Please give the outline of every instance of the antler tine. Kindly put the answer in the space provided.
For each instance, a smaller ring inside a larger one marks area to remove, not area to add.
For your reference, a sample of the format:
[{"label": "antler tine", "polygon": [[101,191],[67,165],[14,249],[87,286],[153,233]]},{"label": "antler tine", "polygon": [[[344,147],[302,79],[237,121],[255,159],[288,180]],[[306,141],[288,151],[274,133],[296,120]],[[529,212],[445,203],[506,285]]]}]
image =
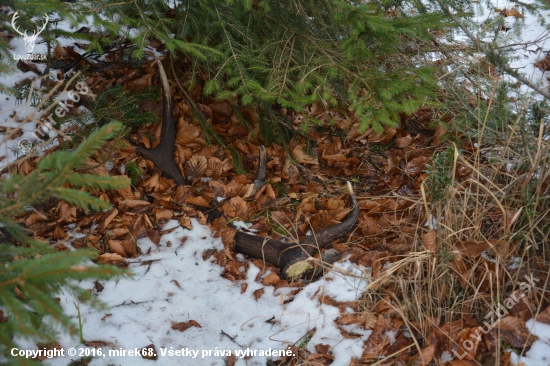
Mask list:
[{"label": "antler tine", "polygon": [[18,11],[16,11],[12,17],[12,20],[11,24],[14,30],[22,36],[27,36],[26,30],[23,34],[15,24],[15,20],[19,17],[18,15]]},{"label": "antler tine", "polygon": [[159,72],[163,93],[163,101],[161,134],[160,143],[153,149],[148,149],[141,147],[136,147],[136,153],[150,160],[166,175],[175,181],[177,185],[186,184],[186,181],[182,175],[174,159],[175,143],[175,124],[173,116],[173,102],[167,77],[161,62],[158,59]]},{"label": "antler tine", "polygon": [[33,34],[34,36],[38,36],[46,27],[48,23],[49,19],[48,15],[46,13],[44,17],[45,19],[45,21],[43,25],[41,30],[36,33],[35,31]]},{"label": "antler tine", "polygon": [[308,245],[308,251],[313,251],[317,246],[320,248],[325,248],[332,242],[348,233],[357,223],[359,216],[359,205],[351,184],[348,180],[347,184],[348,194],[351,207],[351,211],[347,219],[343,221],[339,224],[333,227],[328,228],[316,233],[313,235],[306,236],[304,239],[300,240],[300,244]]}]

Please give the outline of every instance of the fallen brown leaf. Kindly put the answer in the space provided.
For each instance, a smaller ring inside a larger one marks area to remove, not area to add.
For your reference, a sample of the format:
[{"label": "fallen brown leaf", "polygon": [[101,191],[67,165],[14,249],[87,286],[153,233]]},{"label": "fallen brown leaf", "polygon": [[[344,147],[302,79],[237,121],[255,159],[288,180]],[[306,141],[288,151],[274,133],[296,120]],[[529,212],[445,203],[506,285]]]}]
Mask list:
[{"label": "fallen brown leaf", "polygon": [[276,273],[272,272],[270,274],[263,278],[262,283],[264,286],[272,286],[277,284],[280,280],[279,276]]},{"label": "fallen brown leaf", "polygon": [[301,164],[304,164],[315,165],[319,164],[318,159],[309,155],[305,152],[304,152],[302,147],[301,145],[297,145],[292,151],[292,155],[297,162]]},{"label": "fallen brown leaf", "polygon": [[468,241],[455,244],[455,249],[459,251],[463,251],[468,257],[474,258],[480,255],[484,251],[493,247],[488,241]]},{"label": "fallen brown leaf", "polygon": [[195,327],[202,328],[199,323],[194,320],[189,320],[189,321],[177,323],[173,323],[171,327],[171,329],[176,330],[183,332],[192,327]]},{"label": "fallen brown leaf", "polygon": [[436,231],[432,229],[429,232],[424,235],[422,243],[426,250],[433,251],[435,252],[437,248],[436,245]]}]

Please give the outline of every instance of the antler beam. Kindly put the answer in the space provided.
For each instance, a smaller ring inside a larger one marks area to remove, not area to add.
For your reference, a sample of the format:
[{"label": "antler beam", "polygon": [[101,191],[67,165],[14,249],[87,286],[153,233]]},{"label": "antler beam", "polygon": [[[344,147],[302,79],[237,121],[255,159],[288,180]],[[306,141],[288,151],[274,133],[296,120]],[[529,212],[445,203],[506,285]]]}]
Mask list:
[{"label": "antler beam", "polygon": [[234,250],[239,253],[262,259],[278,267],[284,276],[288,275],[287,271],[293,264],[310,258],[312,254],[319,250],[328,248],[333,241],[346,235],[352,230],[358,221],[359,213],[359,206],[351,184],[347,183],[350,204],[353,206],[348,218],[336,226],[321,231],[321,232],[308,236],[296,244],[289,244],[273,239],[251,235],[243,232],[237,232],[235,235],[235,241]]},{"label": "antler beam", "polygon": [[174,180],[177,185],[187,184],[174,160],[175,142],[175,124],[173,116],[173,105],[168,80],[161,62],[158,61],[159,70],[163,92],[163,109],[161,133],[161,140],[158,146],[153,149],[148,149],[140,147],[136,147],[136,153],[150,160],[164,173],[170,178]]}]

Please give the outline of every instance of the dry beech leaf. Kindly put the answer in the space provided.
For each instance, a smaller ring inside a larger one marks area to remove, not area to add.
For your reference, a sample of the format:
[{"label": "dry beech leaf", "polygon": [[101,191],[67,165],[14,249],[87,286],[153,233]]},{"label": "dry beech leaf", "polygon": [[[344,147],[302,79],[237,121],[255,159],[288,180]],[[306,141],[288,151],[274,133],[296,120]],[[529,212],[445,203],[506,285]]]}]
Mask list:
[{"label": "dry beech leaf", "polygon": [[114,265],[118,267],[127,267],[128,265],[126,261],[121,255],[114,253],[106,253],[99,255],[98,260],[99,264],[109,264]]},{"label": "dry beech leaf", "polygon": [[224,172],[224,165],[223,163],[220,159],[213,157],[209,159],[208,158],[207,168],[205,171],[205,176],[214,178],[215,179],[219,178]]},{"label": "dry beech leaf", "polygon": [[197,103],[197,106],[201,113],[205,120],[206,118],[207,122],[211,122],[212,120],[212,109],[207,105]]},{"label": "dry beech leaf", "polygon": [[123,235],[128,234],[128,229],[126,228],[121,227],[117,227],[110,231],[111,232],[116,236],[114,237],[118,237]]},{"label": "dry beech leaf", "polygon": [[472,258],[478,257],[484,251],[493,247],[488,241],[468,241],[455,244],[455,249],[466,253],[466,255]]},{"label": "dry beech leaf", "polygon": [[325,161],[341,162],[346,160],[347,159],[345,155],[343,154],[334,154],[330,155],[322,155],[322,159],[327,160]]},{"label": "dry beech leaf", "polygon": [[396,139],[395,141],[398,148],[403,148],[407,147],[412,143],[413,139],[410,135]]},{"label": "dry beech leaf", "polygon": [[431,160],[427,157],[421,156],[413,159],[407,163],[406,168],[407,174],[412,177],[414,177],[421,173],[425,168],[426,164]]},{"label": "dry beech leaf", "polygon": [[538,314],[536,318],[536,321],[541,322],[546,324],[550,324],[550,306],[548,306],[545,310]]},{"label": "dry beech leaf", "polygon": [[[458,344],[458,348],[457,353],[463,356],[465,360],[474,360],[481,338],[476,335],[480,333],[478,326],[473,328],[467,328],[460,331],[459,332],[456,339],[456,343]],[[469,344],[467,348],[465,344]],[[466,343],[467,340],[470,343]]]},{"label": "dry beech leaf", "polygon": [[179,332],[183,332],[192,327],[195,327],[202,328],[200,324],[194,320],[188,320],[190,321],[177,323],[172,324],[171,329],[181,331]]},{"label": "dry beech leaf", "polygon": [[500,321],[493,331],[495,334],[500,334],[500,337],[504,339],[511,347],[516,348],[530,347],[532,343],[538,339],[538,337],[530,333],[525,323],[522,319],[512,316],[508,316],[500,320]]},{"label": "dry beech leaf", "polygon": [[151,204],[147,201],[142,200],[138,200],[132,199],[134,200],[127,200],[123,201],[124,205],[125,205],[129,208],[135,208],[135,207],[148,205]]},{"label": "dry beech leaf", "polygon": [[99,340],[96,340],[92,341],[85,341],[83,342],[86,346],[96,348],[105,347],[111,345],[110,343],[105,341]]},{"label": "dry beech leaf", "polygon": [[137,246],[135,241],[131,240],[124,240],[126,241],[122,241],[121,244],[127,257],[133,257],[137,256]]},{"label": "dry beech leaf", "polygon": [[20,174],[26,175],[33,171],[36,168],[32,167],[29,163],[28,160],[25,160],[19,165],[18,170]]},{"label": "dry beech leaf", "polygon": [[173,211],[168,209],[161,209],[155,212],[155,217],[156,221],[171,219],[173,215]]},{"label": "dry beech leaf", "polygon": [[103,228],[106,229],[111,222],[118,214],[118,209],[115,208],[108,216],[107,215],[103,224]]},{"label": "dry beech leaf", "polygon": [[364,345],[364,349],[362,357],[367,360],[378,360],[382,353],[385,346],[390,343],[390,339],[387,335],[388,328],[388,324],[384,316],[380,314],[377,320],[376,325]]},{"label": "dry beech leaf", "polygon": [[268,275],[262,280],[262,284],[265,286],[272,286],[278,283],[280,280],[279,276],[276,273],[272,272]]},{"label": "dry beech leaf", "polygon": [[58,226],[56,226],[56,227],[53,234],[53,239],[56,240],[60,240],[65,238],[68,236],[65,231],[64,231]]},{"label": "dry beech leaf", "polygon": [[42,76],[42,74],[38,68],[34,63],[26,63],[21,60],[19,60],[17,64],[18,69],[24,72],[25,73],[31,71],[35,73],[40,76]]},{"label": "dry beech leaf", "polygon": [[239,196],[234,196],[230,201],[225,203],[222,207],[223,212],[228,216],[232,218],[238,217],[243,218],[247,217],[248,211],[248,207],[245,201]]},{"label": "dry beech leaf", "polygon": [[136,92],[144,91],[147,87],[151,85],[151,81],[153,76],[153,74],[147,74],[142,77],[124,83],[124,89]]},{"label": "dry beech leaf", "polygon": [[543,71],[549,71],[550,69],[550,54],[547,54],[544,59],[538,61],[533,65],[536,67],[542,70]]},{"label": "dry beech leaf", "polygon": [[159,175],[160,174],[156,173],[154,175],[146,179],[142,184],[143,187],[148,191],[154,190],[158,185],[159,181]]},{"label": "dry beech leaf", "polygon": [[48,216],[41,212],[34,212],[26,218],[24,222],[26,226],[32,225],[33,224],[39,221],[45,221],[49,220]]},{"label": "dry beech leaf", "polygon": [[178,121],[176,140],[176,144],[185,145],[193,143],[197,141],[201,133],[201,129],[196,126],[189,124],[182,116]]},{"label": "dry beech leaf", "polygon": [[335,224],[340,222],[347,217],[351,209],[346,207],[342,207],[334,210],[331,210],[330,213],[332,216],[332,220]]},{"label": "dry beech leaf", "polygon": [[428,365],[430,364],[434,356],[435,349],[434,345],[430,345],[426,347],[421,351],[419,356],[415,361],[413,365],[415,366]]},{"label": "dry beech leaf", "polygon": [[437,247],[436,246],[436,231],[432,229],[427,233],[424,236],[422,241],[423,245],[426,249],[427,250],[432,251],[436,251]]},{"label": "dry beech leaf", "polygon": [[333,138],[331,143],[320,143],[318,146],[318,151],[324,155],[332,155],[338,153],[342,147],[341,139],[337,138]]},{"label": "dry beech leaf", "polygon": [[257,301],[264,293],[264,289],[262,288],[260,289],[259,289],[253,292],[254,299]]},{"label": "dry beech leaf", "polygon": [[200,155],[194,155],[185,165],[184,171],[186,178],[190,180],[194,180],[198,179],[203,176],[207,169],[207,157]]},{"label": "dry beech leaf", "polygon": [[187,203],[202,207],[206,207],[209,208],[210,206],[202,196],[192,196],[190,195],[186,197],[186,201]]},{"label": "dry beech leaf", "polygon": [[276,194],[271,184],[266,184],[266,193],[269,198],[269,199],[274,200],[276,198]]},{"label": "dry beech leaf", "polygon": [[214,102],[213,102],[208,105],[211,109],[213,111],[227,117],[231,117],[232,113],[233,113],[231,105],[226,101],[216,101]]},{"label": "dry beech leaf", "polygon": [[301,164],[307,164],[314,165],[319,164],[318,159],[309,155],[305,152],[303,150],[301,145],[297,145],[292,152],[292,155],[297,162]]},{"label": "dry beech leaf", "polygon": [[185,216],[184,216],[179,219],[179,222],[181,226],[186,228],[190,230],[193,230],[193,228],[189,217]]},{"label": "dry beech leaf", "polygon": [[374,235],[378,234],[382,232],[382,229],[376,220],[372,217],[364,215],[362,219],[359,223],[357,227],[359,229],[360,229],[363,235]]},{"label": "dry beech leaf", "polygon": [[506,17],[510,17],[512,16],[518,18],[523,18],[523,15],[513,7],[509,9],[504,9],[499,13],[503,16]]},{"label": "dry beech leaf", "polygon": [[126,257],[126,253],[123,247],[121,242],[116,240],[108,240],[108,245],[111,251],[122,256]]},{"label": "dry beech leaf", "polygon": [[142,358],[154,360],[157,360],[158,356],[158,353],[154,344],[151,344],[147,346],[140,348],[143,350],[142,354]]},{"label": "dry beech leaf", "polygon": [[65,59],[68,55],[67,51],[62,47],[59,45],[57,45],[54,49],[53,54],[53,58],[56,60],[61,60]]},{"label": "dry beech leaf", "polygon": [[153,229],[147,229],[146,232],[147,232],[147,236],[155,245],[159,245],[161,236],[160,235],[157,230]]},{"label": "dry beech leaf", "polygon": [[58,210],[60,219],[56,221],[59,223],[63,222],[63,221],[67,223],[71,223],[76,221],[76,208],[75,206],[71,206],[65,202],[62,202],[57,206]]},{"label": "dry beech leaf", "polygon": [[347,325],[354,324],[358,322],[358,314],[350,313],[346,313],[336,320],[336,323],[342,325]]},{"label": "dry beech leaf", "polygon": [[448,131],[448,130],[445,124],[441,122],[440,122],[436,125],[433,143],[434,147],[440,145],[443,141],[444,136]]},{"label": "dry beech leaf", "polygon": [[322,184],[319,183],[314,181],[311,181],[306,184],[306,192],[311,193],[317,193],[319,194],[325,192],[326,189],[325,188]]},{"label": "dry beech leaf", "polygon": [[118,192],[125,200],[132,199],[138,199],[140,198],[140,194],[139,191],[132,191],[131,185],[128,185],[128,186],[122,189],[118,190]]},{"label": "dry beech leaf", "polygon": [[345,207],[345,203],[344,202],[342,199],[330,198],[329,198],[324,205],[327,210],[333,210],[343,208]]},{"label": "dry beech leaf", "polygon": [[207,224],[207,220],[205,215],[200,211],[197,211],[197,220],[201,225],[205,225]]}]

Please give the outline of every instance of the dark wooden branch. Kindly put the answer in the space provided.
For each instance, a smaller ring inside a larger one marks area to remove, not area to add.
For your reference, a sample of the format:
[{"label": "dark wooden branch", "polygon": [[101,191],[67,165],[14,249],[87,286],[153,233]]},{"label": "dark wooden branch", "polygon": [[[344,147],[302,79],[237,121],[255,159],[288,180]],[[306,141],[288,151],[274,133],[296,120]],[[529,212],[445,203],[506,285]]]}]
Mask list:
[{"label": "dark wooden branch", "polygon": [[174,159],[176,128],[173,116],[173,104],[168,81],[162,64],[159,59],[158,63],[163,93],[163,108],[161,132],[161,140],[158,146],[153,149],[148,149],[140,147],[136,147],[136,153],[152,161],[165,175],[174,180],[177,185],[187,184]]},{"label": "dark wooden branch", "polygon": [[344,236],[352,231],[358,221],[359,211],[358,203],[351,184],[348,182],[349,199],[352,206],[352,210],[346,220],[335,226],[306,237],[298,243],[289,244],[270,238],[256,236],[242,232],[237,232],[235,236],[235,241],[234,250],[239,253],[262,259],[276,266],[280,269],[283,276],[286,276],[286,270],[292,265],[296,263],[308,259],[315,252],[319,250],[328,248],[333,241]]}]

